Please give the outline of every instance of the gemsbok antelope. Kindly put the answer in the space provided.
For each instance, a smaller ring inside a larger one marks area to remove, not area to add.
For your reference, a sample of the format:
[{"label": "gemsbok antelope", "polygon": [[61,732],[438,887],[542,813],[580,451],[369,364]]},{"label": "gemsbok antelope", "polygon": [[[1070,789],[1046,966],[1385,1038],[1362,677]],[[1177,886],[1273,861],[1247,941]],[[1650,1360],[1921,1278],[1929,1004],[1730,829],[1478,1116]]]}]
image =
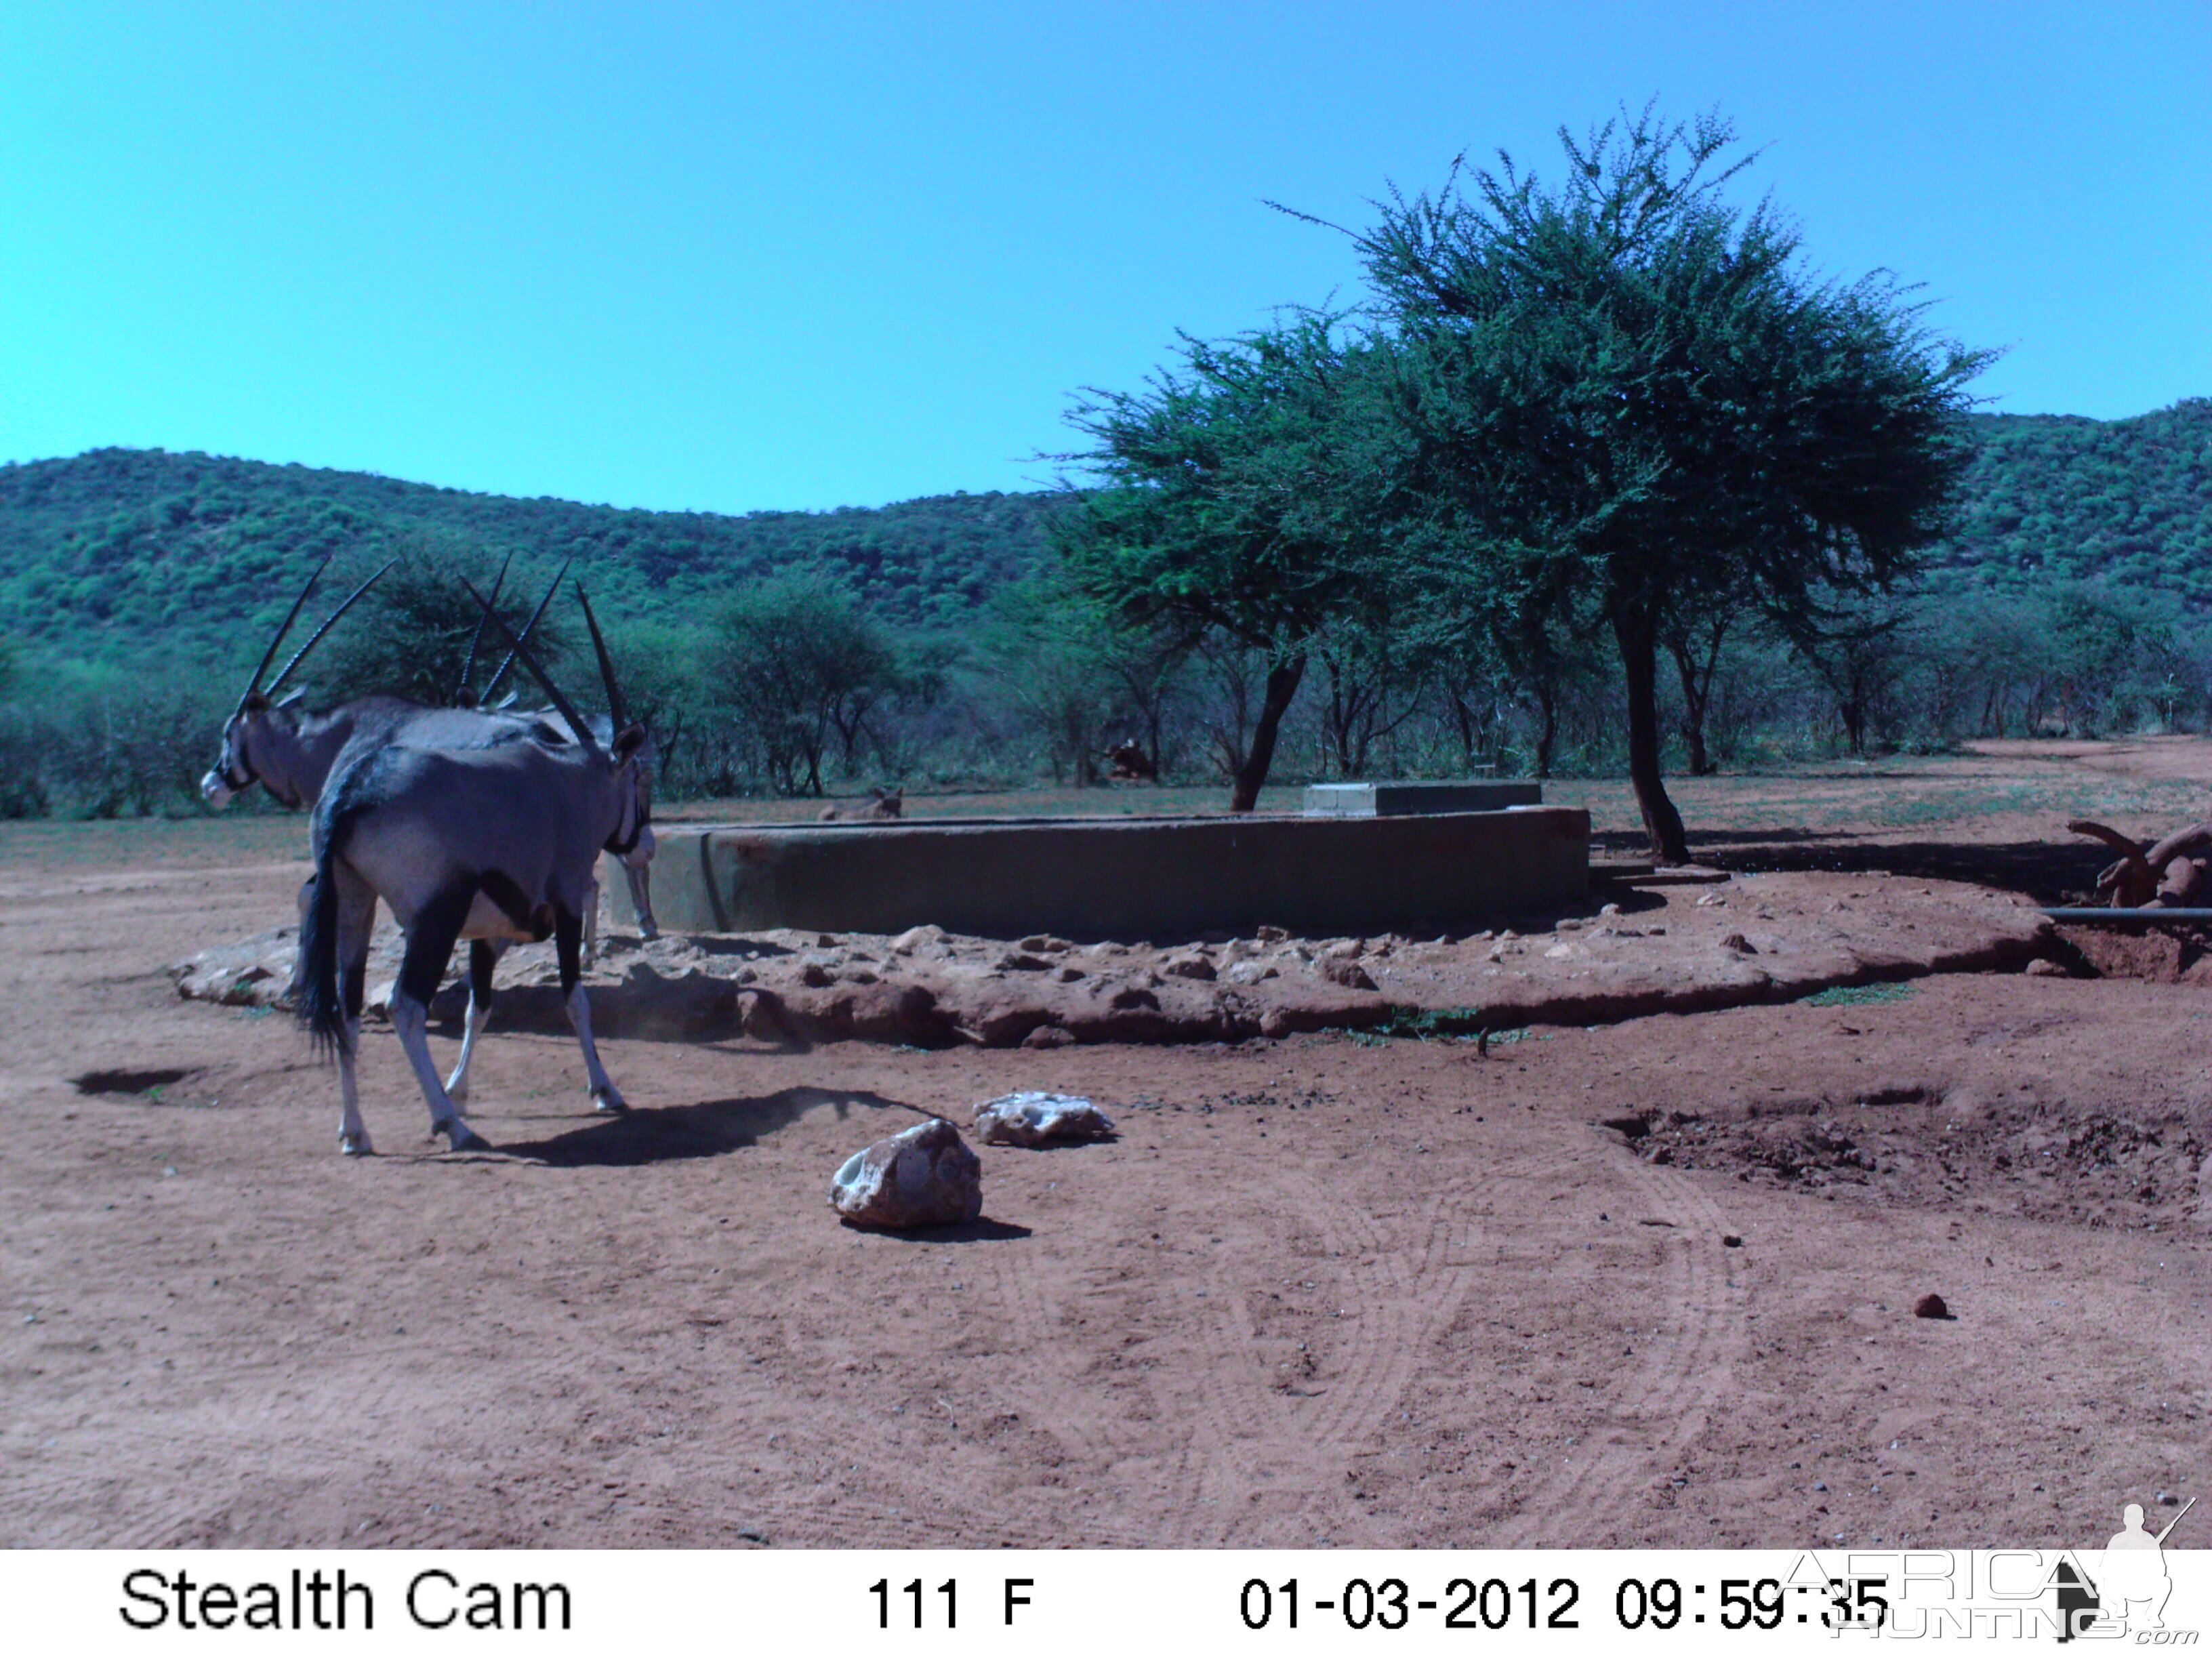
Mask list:
[{"label": "gemsbok antelope", "polygon": [[433,1127],[456,1152],[489,1146],[465,1121],[432,1063],[426,1038],[427,1011],[459,938],[496,942],[555,939],[561,981],[595,1103],[603,1110],[627,1109],[598,1057],[579,968],[584,904],[595,894],[594,868],[600,848],[632,846],[650,830],[635,775],[645,738],[641,727],[626,726],[605,745],[519,641],[516,653],[553,702],[575,741],[552,744],[522,736],[481,748],[435,750],[391,744],[354,755],[330,781],[313,813],[315,868],[301,933],[298,1018],[319,1045],[333,1053],[340,1072],[342,1152],[363,1155],[373,1149],[359,1113],[355,1066],[368,939],[377,899],[385,901],[405,935],[402,969],[391,1001],[391,1018],[428,1106]]},{"label": "gemsbok antelope", "polygon": [[[487,708],[517,659],[511,649],[480,694],[467,686],[481,635],[473,640],[454,708],[433,708],[385,694],[360,698],[319,714],[296,707],[300,696],[273,702],[270,695],[345,611],[391,565],[386,565],[341,604],[290,659],[267,691],[256,686],[323,570],[313,575],[270,646],[223,732],[217,764],[202,781],[202,793],[216,810],[258,781],[288,807],[313,808],[332,771],[355,750],[387,744],[441,749],[478,747],[507,741],[518,732],[551,743],[570,737],[557,710]],[[650,892],[650,865],[657,846],[649,834],[619,858],[642,939],[659,936]],[[580,583],[574,589],[583,605],[613,714],[592,719],[592,735],[604,746],[627,721],[609,654]],[[654,750],[649,736],[638,772],[641,811],[649,817]],[[565,562],[517,637],[526,644],[570,566]],[[587,910],[584,951],[586,961],[598,955],[598,906]],[[483,1007],[489,1009],[489,965],[485,966]]]},{"label": "gemsbok antelope", "polygon": [[[264,655],[223,732],[217,764],[202,781],[203,794],[216,809],[258,782],[288,806],[313,808],[335,771],[362,753],[383,746],[447,750],[483,748],[524,738],[556,745],[575,742],[574,731],[556,708],[539,711],[428,707],[386,695],[356,699],[321,714],[296,708],[299,696],[273,702],[270,696],[389,564],[350,594],[293,655],[265,690],[258,684],[329,562],[327,558],[306,585]],[[633,774],[643,834],[608,848],[620,860],[643,939],[659,937],[650,892],[650,865],[656,846],[649,828],[653,752],[649,736]],[[470,1065],[493,1007],[495,966],[504,945],[479,940],[471,943],[469,972],[470,995],[460,1053],[445,1084],[449,1097],[459,1103],[468,1098]],[[613,715],[590,718],[586,730],[602,748],[611,744],[617,729],[629,724],[610,657],[583,590],[578,586]],[[512,648],[480,694],[466,687],[481,639],[481,624],[463,675],[461,697],[488,703],[517,659]],[[597,957],[597,881],[585,906],[584,959]],[[517,637],[526,644],[551,600],[568,566],[563,564]],[[301,916],[304,926],[312,879],[301,889]]]}]

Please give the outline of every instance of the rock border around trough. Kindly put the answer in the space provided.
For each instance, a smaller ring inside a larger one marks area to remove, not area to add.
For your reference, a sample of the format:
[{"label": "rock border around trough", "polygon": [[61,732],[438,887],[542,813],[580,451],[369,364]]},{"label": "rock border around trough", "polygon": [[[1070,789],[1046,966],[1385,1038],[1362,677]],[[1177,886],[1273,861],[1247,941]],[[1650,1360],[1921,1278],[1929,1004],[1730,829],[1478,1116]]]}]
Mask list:
[{"label": "rock border around trough", "polygon": [[[773,929],[740,935],[666,936],[648,945],[617,935],[588,975],[595,1030],[610,1037],[702,1041],[739,1035],[785,1043],[853,1039],[923,1046],[1223,1042],[1400,1024],[1438,1031],[1609,1023],[1635,1017],[1793,1000],[1828,988],[1957,972],[2020,971],[2059,948],[2050,921],[2022,900],[1963,884],[1795,872],[1734,878],[1705,889],[1616,890],[1613,901],[1496,927],[1328,939],[1294,938],[1279,927],[1169,946],[1033,934],[1010,942],[918,927],[893,936]],[[283,928],[197,956],[171,969],[180,995],[236,1005],[281,1006],[290,975],[294,930]],[[517,949],[502,962],[494,1029],[567,1031],[550,945]],[[386,928],[372,958],[372,986],[397,973],[398,935]],[[456,981],[433,1004],[434,1017],[458,1019],[465,993]]]}]

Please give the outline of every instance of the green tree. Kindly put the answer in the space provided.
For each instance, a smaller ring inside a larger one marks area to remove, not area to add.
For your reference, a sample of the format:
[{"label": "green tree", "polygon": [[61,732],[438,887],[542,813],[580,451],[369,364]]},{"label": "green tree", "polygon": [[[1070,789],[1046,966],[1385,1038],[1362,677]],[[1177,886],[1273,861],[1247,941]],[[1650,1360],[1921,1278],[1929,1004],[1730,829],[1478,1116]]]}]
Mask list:
[{"label": "green tree", "polygon": [[1893,714],[1900,690],[1920,650],[1914,608],[1902,599],[1877,595],[1836,595],[1820,605],[1821,625],[1799,630],[1798,653],[1832,696],[1847,751],[1854,757],[1867,754],[1869,738],[1894,721]]},{"label": "green tree", "polygon": [[707,648],[707,666],[734,714],[761,746],[774,786],[785,793],[823,794],[822,762],[834,741],[850,771],[858,743],[872,716],[907,684],[896,648],[889,635],[836,575],[818,568],[755,584],[725,610],[714,626]]},{"label": "green tree", "polygon": [[1280,725],[1323,632],[1375,601],[1389,579],[1382,553],[1395,476],[1380,460],[1394,439],[1371,394],[1373,344],[1339,341],[1334,318],[1313,314],[1221,345],[1183,338],[1183,372],[1163,372],[1143,393],[1091,392],[1069,419],[1097,444],[1077,459],[1102,482],[1054,522],[1054,542],[1076,587],[1128,623],[1165,627],[1192,644],[1210,631],[1255,654],[1265,678],[1249,743],[1224,756],[1232,773],[1231,811],[1251,811],[1271,767]]},{"label": "green tree", "polygon": [[1114,628],[1088,601],[1048,578],[1038,578],[1005,588],[991,601],[979,641],[983,659],[990,665],[989,678],[1018,721],[1041,739],[1054,783],[1086,787],[1099,781],[1097,766],[1116,687],[1107,661]]},{"label": "green tree", "polygon": [[1653,849],[1671,861],[1688,856],[1683,826],[1663,785],[1656,665],[1667,621],[1747,593],[1771,612],[1803,619],[1816,590],[1878,591],[1911,571],[1917,554],[1942,534],[1963,463],[1964,383],[1989,359],[1925,331],[1922,311],[1883,273],[1847,286],[1814,283],[1798,270],[1798,236],[1765,204],[1747,214],[1725,204],[1718,191],[1751,158],[1714,169],[1735,136],[1717,116],[1670,127],[1646,110],[1577,141],[1562,129],[1565,181],[1548,191],[1502,155],[1501,168],[1409,202],[1395,193],[1357,244],[1395,335],[1394,408],[1417,444],[1412,483],[1461,556],[1498,568],[1540,562],[1565,566],[1610,632],[1624,672],[1629,769]]},{"label": "green tree", "polygon": [[988,667],[987,678],[1021,721],[1041,738],[1054,781],[1087,787],[1102,781],[1097,764],[1110,740],[1127,735],[1141,738],[1157,761],[1177,671],[1188,650],[1169,629],[1121,623],[1091,599],[1070,588],[1065,573],[1012,584],[992,599],[975,653]]},{"label": "green tree", "polygon": [[[453,704],[468,667],[471,695],[483,693],[507,653],[482,625],[482,611],[464,581],[494,599],[495,607],[511,629],[523,629],[554,574],[508,568],[501,581],[501,562],[465,544],[440,538],[402,537],[385,554],[398,559],[302,665],[301,674],[343,698],[382,692],[434,707]],[[530,634],[530,647],[543,663],[557,664],[573,634],[556,600]],[[312,601],[286,650],[305,640],[313,623],[349,589],[330,584],[331,595],[319,611]],[[498,696],[520,688],[526,702],[538,696],[532,683],[518,665],[500,683]],[[572,690],[587,708],[601,702],[595,667],[586,680],[577,680]],[[364,561],[363,576],[376,568]],[[478,647],[471,667],[471,644]]]}]

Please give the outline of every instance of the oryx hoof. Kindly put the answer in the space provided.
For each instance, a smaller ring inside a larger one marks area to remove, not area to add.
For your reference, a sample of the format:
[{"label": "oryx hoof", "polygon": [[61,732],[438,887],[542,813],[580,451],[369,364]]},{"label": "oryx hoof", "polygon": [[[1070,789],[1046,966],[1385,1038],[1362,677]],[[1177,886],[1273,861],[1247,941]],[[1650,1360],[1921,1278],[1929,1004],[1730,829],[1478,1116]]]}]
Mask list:
[{"label": "oryx hoof", "polygon": [[447,1097],[456,1107],[464,1106],[468,1100],[470,1092],[465,1079],[458,1080],[448,1080],[445,1086]]},{"label": "oryx hoof", "polygon": [[343,1156],[352,1157],[373,1156],[374,1150],[369,1135],[364,1131],[357,1135],[341,1134],[340,1150]]},{"label": "oryx hoof", "polygon": [[617,1115],[627,1115],[630,1109],[623,1097],[611,1085],[603,1091],[593,1094],[594,1110]]},{"label": "oryx hoof", "polygon": [[443,1127],[450,1139],[450,1149],[454,1152],[475,1152],[493,1150],[491,1144],[457,1117]]}]

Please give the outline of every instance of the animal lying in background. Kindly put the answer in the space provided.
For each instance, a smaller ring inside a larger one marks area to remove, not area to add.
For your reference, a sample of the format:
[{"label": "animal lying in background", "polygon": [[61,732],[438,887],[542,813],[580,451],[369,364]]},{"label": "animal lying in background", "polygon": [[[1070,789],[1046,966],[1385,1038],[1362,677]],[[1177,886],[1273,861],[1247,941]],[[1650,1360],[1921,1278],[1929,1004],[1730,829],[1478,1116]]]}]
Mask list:
[{"label": "animal lying in background", "polygon": [[426,1042],[427,1011],[459,938],[489,943],[555,939],[560,979],[596,1106],[605,1111],[627,1109],[597,1054],[580,967],[583,906],[596,896],[595,866],[601,847],[631,848],[650,830],[635,773],[645,741],[641,727],[626,726],[605,746],[525,650],[522,660],[547,690],[575,740],[553,744],[523,736],[481,748],[433,750],[391,744],[354,753],[331,779],[313,813],[315,868],[301,933],[298,1017],[319,1045],[335,1054],[341,1077],[341,1152],[362,1155],[373,1148],[359,1112],[355,1065],[370,933],[380,896],[406,936],[403,963],[390,1007],[392,1023],[426,1099],[434,1128],[457,1151],[486,1147],[439,1079]]},{"label": "animal lying in background", "polygon": [[902,786],[899,790],[887,791],[880,787],[872,788],[868,800],[825,807],[818,815],[817,822],[863,822],[895,820],[902,818]]},{"label": "animal lying in background", "polygon": [[1158,781],[1157,767],[1146,752],[1133,740],[1125,739],[1107,749],[1103,757],[1109,763],[1109,778],[1114,781]]}]

